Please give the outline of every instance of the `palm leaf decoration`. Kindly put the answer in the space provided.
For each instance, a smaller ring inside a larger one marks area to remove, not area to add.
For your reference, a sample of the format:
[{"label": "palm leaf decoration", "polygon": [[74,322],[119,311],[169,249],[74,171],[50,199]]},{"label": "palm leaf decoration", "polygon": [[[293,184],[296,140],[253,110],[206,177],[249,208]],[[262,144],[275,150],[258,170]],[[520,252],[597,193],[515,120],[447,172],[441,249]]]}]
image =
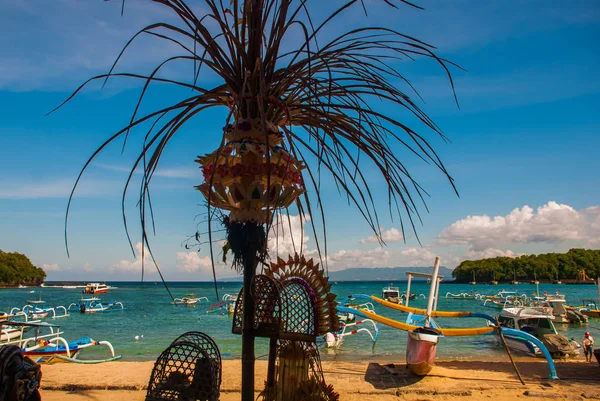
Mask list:
[{"label": "palm leaf decoration", "polygon": [[[346,0],[327,15],[319,14],[319,23],[308,9],[312,2],[319,12],[319,2],[304,0],[205,0],[195,3],[203,8],[202,15],[197,15],[184,0],[154,0],[175,18],[172,23],[158,21],[140,30],[126,45],[108,73],[91,78],[73,93],[65,102],[69,101],[90,82],[115,77],[124,77],[140,81],[143,86],[129,124],[106,140],[88,160],[77,179],[74,192],[85,170],[99,153],[116,140],[127,140],[130,130],[150,124],[142,149],[132,166],[123,194],[123,204],[136,170],[141,167],[143,172],[139,187],[139,209],[143,244],[148,244],[147,227],[153,219],[149,186],[165,149],[180,127],[210,108],[220,107],[229,109],[226,127],[240,120],[260,120],[263,124],[277,127],[283,135],[281,146],[296,160],[307,165],[303,175],[306,191],[294,202],[301,216],[312,216],[317,209],[325,233],[325,220],[320,194],[323,172],[360,212],[379,240],[383,243],[375,199],[369,187],[370,177],[364,173],[365,162],[370,163],[386,182],[389,212],[399,217],[403,234],[407,224],[413,232],[427,193],[412,176],[397,151],[402,148],[441,171],[455,188],[452,179],[426,137],[403,122],[410,120],[429,133],[446,140],[441,130],[413,100],[418,94],[398,69],[401,62],[424,58],[438,64],[447,75],[453,91],[452,79],[449,70],[454,64],[436,55],[432,46],[389,27],[375,26],[354,26],[325,41],[352,8],[368,10],[363,0]],[[157,65],[151,73],[119,72],[116,68],[122,56],[133,42],[144,35],[175,46],[180,52]],[[269,224],[228,224],[228,237],[261,238],[251,243],[244,242],[236,259],[244,268],[244,288],[248,288],[258,262],[264,257]],[[168,85],[189,90],[189,96],[174,104],[140,115],[139,110],[152,84]],[[187,80],[168,76],[166,67],[183,62],[194,68]],[[418,6],[404,0],[379,0],[381,6],[393,9]],[[220,79],[215,86],[205,87],[197,78],[207,70]],[[253,384],[243,379],[243,399],[253,399]],[[249,377],[246,362],[254,353],[247,354],[248,344],[244,342],[243,358],[244,377]],[[244,319],[251,319],[253,305],[244,306]],[[322,248],[317,240],[317,249],[327,254],[326,235]],[[212,215],[209,195],[209,242],[212,240],[210,229]],[[312,231],[318,240],[315,219],[311,218]],[[311,204],[310,192],[315,196],[317,205]],[[244,321],[245,327],[252,327],[252,320]],[[127,220],[123,206],[123,217],[127,231]],[[215,172],[205,180],[212,183]],[[249,254],[243,247],[255,248]],[[217,153],[226,145],[224,139]],[[265,128],[265,144],[269,136]]]},{"label": "palm leaf decoration", "polygon": [[[381,242],[378,212],[369,185],[369,178],[362,173],[363,160],[370,160],[386,182],[390,213],[398,216],[404,234],[406,219],[415,233],[415,220],[419,221],[419,206],[426,207],[424,199],[427,193],[412,176],[402,160],[395,154],[399,144],[422,160],[438,168],[454,188],[453,180],[426,138],[397,118],[374,108],[406,110],[430,131],[445,140],[442,131],[412,99],[398,87],[402,84],[417,96],[410,83],[396,68],[400,61],[424,57],[438,63],[447,74],[452,87],[452,79],[448,68],[454,64],[435,55],[431,46],[391,28],[379,27],[358,27],[347,31],[325,43],[319,43],[318,36],[357,4],[367,9],[362,1],[350,0],[327,16],[319,25],[314,25],[308,10],[308,0],[232,0],[225,6],[223,0],[203,0],[207,13],[198,17],[183,0],[152,0],[164,6],[178,18],[178,25],[158,21],[140,30],[127,44],[108,73],[91,78],[73,93],[65,102],[69,101],[90,82],[115,77],[126,77],[143,82],[143,88],[128,125],[113,135],[101,145],[84,166],[73,190],[94,158],[112,142],[125,139],[133,128],[151,121],[153,127],[146,135],[142,150],[131,169],[123,195],[127,193],[136,169],[143,168],[139,194],[140,216],[144,233],[146,225],[146,206],[151,206],[149,186],[164,149],[183,124],[209,108],[228,107],[231,117],[260,118],[277,125],[285,134],[285,148],[301,161],[316,160],[307,164],[305,181],[316,198],[323,228],[325,224],[320,192],[322,171],[328,171],[338,188],[358,209]],[[135,40],[144,35],[176,44],[182,53],[164,60],[149,75],[115,72],[121,57]],[[150,86],[154,82],[191,90],[191,95],[177,103],[140,116],[138,111]],[[162,76],[162,70],[169,64],[183,61],[193,64],[194,72],[188,81]],[[205,88],[196,81],[203,69],[209,69],[223,80],[218,86]],[[315,209],[306,194],[296,202],[300,214],[312,215]],[[303,35],[298,48],[288,50],[287,39]],[[418,7],[408,1],[381,0],[393,9],[402,4]],[[310,219],[316,239],[314,219]]]}]

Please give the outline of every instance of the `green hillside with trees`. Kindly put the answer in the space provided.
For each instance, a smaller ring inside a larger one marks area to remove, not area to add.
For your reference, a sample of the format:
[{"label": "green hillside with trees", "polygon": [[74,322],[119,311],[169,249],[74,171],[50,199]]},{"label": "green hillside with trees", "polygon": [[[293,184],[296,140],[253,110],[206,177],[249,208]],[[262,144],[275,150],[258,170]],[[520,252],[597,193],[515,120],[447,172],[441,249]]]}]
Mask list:
[{"label": "green hillside with trees", "polygon": [[496,281],[511,281],[515,275],[517,280],[533,280],[536,274],[538,280],[570,280],[582,280],[580,273],[582,269],[590,280],[600,277],[600,250],[590,250],[573,248],[566,253],[551,253],[536,255],[524,255],[516,258],[500,257],[485,259],[464,261],[454,269],[452,274],[458,282],[472,282],[474,271],[476,282],[483,282],[492,281],[495,273]]},{"label": "green hillside with trees", "polygon": [[46,274],[43,269],[34,266],[26,255],[15,252],[7,253],[0,250],[0,286],[34,285],[38,285],[42,283],[46,277]]}]

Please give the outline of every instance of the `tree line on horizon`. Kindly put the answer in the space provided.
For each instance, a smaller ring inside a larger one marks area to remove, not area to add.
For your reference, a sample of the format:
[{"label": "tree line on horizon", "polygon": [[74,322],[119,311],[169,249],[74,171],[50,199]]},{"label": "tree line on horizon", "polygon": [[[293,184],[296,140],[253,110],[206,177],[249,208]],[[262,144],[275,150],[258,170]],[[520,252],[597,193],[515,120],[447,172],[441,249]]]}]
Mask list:
[{"label": "tree line on horizon", "polygon": [[554,280],[580,279],[580,273],[582,269],[590,280],[600,277],[600,250],[590,250],[574,248],[565,253],[550,253],[535,255],[524,255],[516,258],[504,257],[499,257],[476,260],[466,260],[459,264],[452,273],[457,282],[469,282],[473,280],[473,271],[475,274],[475,281],[499,281],[532,279],[545,280],[543,279]]},{"label": "tree line on horizon", "polygon": [[26,255],[16,252],[4,252],[0,249],[0,285],[5,286],[30,285],[38,285],[44,282],[46,275],[45,271],[41,268],[34,266]]}]

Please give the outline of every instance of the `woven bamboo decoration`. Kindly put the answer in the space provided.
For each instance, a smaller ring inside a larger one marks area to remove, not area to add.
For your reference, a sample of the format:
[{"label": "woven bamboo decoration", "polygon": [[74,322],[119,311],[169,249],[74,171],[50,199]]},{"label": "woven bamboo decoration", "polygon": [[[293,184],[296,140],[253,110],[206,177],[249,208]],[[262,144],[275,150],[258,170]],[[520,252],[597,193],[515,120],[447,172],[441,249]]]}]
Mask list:
[{"label": "woven bamboo decoration", "polygon": [[290,255],[287,261],[279,258],[276,263],[271,263],[270,267],[264,271],[265,275],[278,280],[281,284],[289,280],[298,279],[304,280],[311,288],[315,295],[316,300],[315,309],[315,315],[318,323],[315,335],[323,335],[329,332],[335,332],[340,330],[335,299],[336,295],[330,292],[331,286],[322,268],[311,259],[306,260],[305,256],[301,256],[296,253],[294,256]]},{"label": "woven bamboo decoration", "polygon": [[305,191],[301,171],[305,166],[290,155],[282,146],[283,135],[276,126],[268,122],[264,125],[261,119],[245,119],[225,128],[225,145],[211,154],[197,157],[196,162],[200,164],[205,182],[197,187],[210,202],[212,206],[231,211],[229,218],[231,222],[246,222],[265,223],[270,221],[272,214],[270,210],[288,207],[300,195]]}]

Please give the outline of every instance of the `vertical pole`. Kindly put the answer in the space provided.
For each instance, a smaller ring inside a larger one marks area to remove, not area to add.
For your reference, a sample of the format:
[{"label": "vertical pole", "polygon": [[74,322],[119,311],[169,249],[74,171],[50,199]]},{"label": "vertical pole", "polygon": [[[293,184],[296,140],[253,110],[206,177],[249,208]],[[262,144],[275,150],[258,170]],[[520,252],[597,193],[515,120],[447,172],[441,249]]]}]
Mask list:
[{"label": "vertical pole", "polygon": [[242,390],[241,388],[242,401],[254,401],[254,368],[255,358],[254,345],[255,339],[253,331],[254,323],[254,316],[255,304],[254,299],[251,293],[251,284],[255,275],[254,262],[246,259],[244,269],[243,294],[243,303],[242,308],[243,312],[242,335]]},{"label": "vertical pole", "polygon": [[269,350],[268,368],[267,379],[267,388],[274,386],[275,380],[275,368],[277,353],[277,340],[272,338],[270,339]]},{"label": "vertical pole", "polygon": [[406,296],[406,301],[405,306],[408,306],[409,304],[410,293],[411,283],[413,276],[410,274],[408,274],[408,280]]},{"label": "vertical pole", "polygon": [[436,256],[434,264],[433,274],[431,282],[427,307],[426,326],[428,326],[430,317],[433,307],[435,291],[437,284],[437,278],[439,270],[440,262],[440,257]]},{"label": "vertical pole", "polygon": [[439,287],[442,280],[441,278],[439,279],[438,280],[436,276],[437,285],[436,288],[435,296],[435,300],[433,308],[433,310],[437,310],[437,306],[439,297]]},{"label": "vertical pole", "polygon": [[243,313],[242,324],[242,382],[241,397],[242,401],[254,401],[255,361],[255,353],[254,346],[255,342],[254,327],[254,317],[256,308],[255,301],[251,290],[258,262],[258,255],[261,251],[262,240],[258,237],[265,235],[260,224],[245,223],[241,230],[241,235],[247,239],[242,253],[244,273],[243,286],[243,300],[242,309]]},{"label": "vertical pole", "polygon": [[597,307],[600,308],[600,277],[597,278],[598,290],[598,302]]}]

